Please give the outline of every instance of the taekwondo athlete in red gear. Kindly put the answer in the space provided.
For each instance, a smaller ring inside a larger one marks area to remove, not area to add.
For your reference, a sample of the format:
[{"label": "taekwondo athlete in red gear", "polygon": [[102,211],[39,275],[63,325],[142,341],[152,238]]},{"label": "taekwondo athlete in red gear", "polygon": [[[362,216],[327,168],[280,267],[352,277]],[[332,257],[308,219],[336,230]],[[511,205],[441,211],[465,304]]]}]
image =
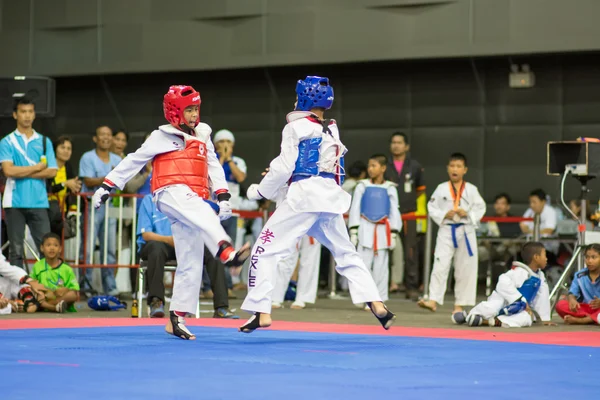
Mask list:
[{"label": "taekwondo athlete in red gear", "polygon": [[294,111],[287,115],[287,124],[283,129],[280,155],[271,162],[269,170],[260,183],[251,185],[246,192],[249,200],[274,199],[282,187],[288,183],[289,188],[284,199],[267,222],[253,248],[249,269],[248,293],[242,306],[243,310],[253,313],[252,317],[240,328],[240,332],[249,333],[256,329],[271,325],[271,306],[273,290],[277,279],[277,265],[283,258],[288,257],[303,236],[307,234],[329,249],[335,258],[337,271],[348,279],[353,303],[367,303],[384,328],[389,329],[396,317],[384,305],[371,275],[349,239],[343,215],[350,208],[351,196],[341,188],[343,169],[343,159],[346,149],[339,138],[338,128],[334,120],[324,120],[324,111],[331,108],[334,97],[333,89],[329,84],[328,78],[310,76],[298,82],[296,88],[297,100]]},{"label": "taekwondo athlete in red gear", "polygon": [[[122,160],[115,169],[107,175],[103,184],[93,196],[93,205],[97,208],[109,197],[111,189],[122,189],[126,183],[152,160],[153,170],[151,188],[158,210],[167,216],[171,222],[178,266],[175,277],[169,319],[166,328],[167,332],[183,339],[194,340],[195,336],[185,326],[184,315],[195,313],[199,296],[202,277],[204,246],[226,265],[232,267],[241,266],[249,254],[249,245],[245,244],[237,253],[232,245],[232,239],[226,234],[219,221],[229,218],[232,213],[227,185],[222,167],[216,156],[213,144],[210,138],[211,128],[199,119],[200,94],[190,86],[171,86],[163,101],[164,114],[169,124],[163,125],[153,132],[139,149]],[[208,201],[212,190],[217,199],[220,210],[218,217]]]}]

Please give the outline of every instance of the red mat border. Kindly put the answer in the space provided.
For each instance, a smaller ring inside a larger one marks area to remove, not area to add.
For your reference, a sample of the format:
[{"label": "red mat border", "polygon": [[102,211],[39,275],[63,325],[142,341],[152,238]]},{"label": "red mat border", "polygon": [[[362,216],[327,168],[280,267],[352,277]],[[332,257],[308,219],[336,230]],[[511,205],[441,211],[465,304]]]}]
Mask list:
[{"label": "red mat border", "polygon": [[[317,323],[303,322],[276,321],[270,329],[280,331],[291,331],[391,336],[472,340],[570,346],[600,347],[600,331],[551,332],[552,327],[548,328],[549,332],[528,333],[524,332],[507,332],[500,329],[496,331],[472,329],[456,329],[405,327],[397,326],[385,332],[380,326]],[[166,319],[82,318],[73,319],[53,318],[51,319],[20,319],[0,320],[0,330],[33,329],[88,328],[97,327],[163,326]],[[189,326],[236,328],[242,324],[244,320],[229,320],[205,318],[185,320]]]}]

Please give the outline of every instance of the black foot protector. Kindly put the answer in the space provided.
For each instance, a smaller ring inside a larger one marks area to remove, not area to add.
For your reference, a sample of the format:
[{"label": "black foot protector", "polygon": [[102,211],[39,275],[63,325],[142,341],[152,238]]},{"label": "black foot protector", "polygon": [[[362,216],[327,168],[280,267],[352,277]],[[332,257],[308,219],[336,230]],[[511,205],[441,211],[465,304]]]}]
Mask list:
[{"label": "black foot protector", "polygon": [[371,302],[367,303],[367,304],[373,314],[379,321],[384,329],[388,330],[393,324],[396,318],[396,315],[389,311],[389,309],[383,304],[384,308],[386,309],[387,313],[384,317],[381,317],[377,316],[373,310],[372,304]]},{"label": "black foot protector", "polygon": [[264,327],[260,325],[260,315],[261,313],[256,312],[251,317],[246,323],[239,328],[239,331],[243,333],[251,333],[255,330],[259,328],[260,328]]},{"label": "black foot protector", "polygon": [[197,337],[187,329],[185,325],[185,319],[177,314],[175,311],[170,311],[169,316],[172,327],[172,332],[169,332],[168,328],[166,329],[167,333],[171,334],[185,340],[193,340]]},{"label": "black foot protector", "polygon": [[223,264],[229,267],[237,267],[242,266],[245,261],[249,258],[251,250],[249,243],[244,244],[236,253],[234,249],[228,242],[222,241],[224,242],[219,243],[219,249],[217,255]]}]

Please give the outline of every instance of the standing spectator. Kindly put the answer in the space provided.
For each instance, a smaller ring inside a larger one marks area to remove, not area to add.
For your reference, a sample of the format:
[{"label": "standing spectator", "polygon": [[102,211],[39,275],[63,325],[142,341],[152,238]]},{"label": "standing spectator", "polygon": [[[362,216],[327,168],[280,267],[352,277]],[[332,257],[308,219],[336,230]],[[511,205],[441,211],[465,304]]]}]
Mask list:
[{"label": "standing spectator", "polygon": [[120,130],[113,134],[112,143],[110,151],[115,154],[116,154],[122,158],[124,158],[126,154],[125,155],[125,150],[127,146],[128,142],[129,136],[124,130]]},{"label": "standing spectator", "polygon": [[39,251],[43,235],[50,231],[50,224],[48,216],[49,203],[46,194],[46,179],[54,178],[57,172],[57,166],[54,152],[50,139],[36,132],[32,126],[35,116],[35,106],[28,98],[21,98],[15,102],[13,117],[17,123],[17,129],[9,134],[0,141],[0,160],[4,174],[7,178],[3,201],[10,244],[9,253],[11,264],[19,267],[23,266],[25,226],[29,227],[37,251]]},{"label": "standing spectator", "polygon": [[[401,214],[414,214],[417,209],[417,198],[425,191],[424,170],[418,162],[409,156],[410,147],[408,137],[404,132],[396,132],[391,135],[390,146],[392,158],[386,170],[385,179],[397,184],[399,202]],[[396,248],[400,247],[404,242],[404,260],[393,253],[393,263],[391,288],[395,289],[401,282],[397,282],[393,279],[400,275],[396,270],[401,267],[403,261],[405,266],[404,275],[404,283],[406,290],[406,297],[417,302],[419,295],[419,260],[416,225],[416,220],[404,220],[403,229],[397,243]]]},{"label": "standing spectator", "polygon": [[[93,140],[97,148],[84,153],[80,161],[79,176],[83,177],[83,193],[92,193],[102,184],[106,175],[122,161],[119,156],[109,151],[113,143],[112,130],[107,126],[101,126],[96,129]],[[98,239],[100,243],[100,263],[116,264],[116,241],[117,227],[115,218],[109,218],[107,227],[105,224],[105,208],[110,206],[109,201],[95,211],[93,229],[91,232],[91,206],[88,206],[88,238]],[[113,268],[102,268],[103,291],[109,295],[118,295]],[[86,279],[82,288],[85,293],[90,291],[89,283],[92,279],[93,269],[87,268],[85,275]],[[107,260],[103,259],[105,245],[104,240],[106,228],[108,230],[107,251]],[[88,249],[88,263],[94,251],[93,247]]]},{"label": "standing spectator", "polygon": [[[239,209],[242,202],[242,198],[240,192],[240,184],[246,179],[247,171],[247,167],[245,161],[241,158],[233,155],[233,151],[235,143],[235,138],[232,132],[223,128],[215,134],[213,140],[217,157],[223,168],[231,197],[230,202],[233,209]],[[237,237],[237,230],[238,218],[234,216],[226,220],[220,221],[227,234],[235,241]],[[228,268],[226,271],[228,289],[232,290],[233,286],[232,278]]]},{"label": "standing spectator", "polygon": [[[82,183],[76,175],[69,161],[72,154],[72,140],[67,136],[61,136],[54,142],[54,148],[56,155],[56,160],[58,169],[55,177],[48,180],[49,184],[49,215],[51,231],[62,238],[63,227],[64,223],[63,214],[76,211],[76,199],[69,195],[79,193]],[[71,237],[65,233],[65,238]],[[73,216],[67,218],[76,218],[74,214]]]}]

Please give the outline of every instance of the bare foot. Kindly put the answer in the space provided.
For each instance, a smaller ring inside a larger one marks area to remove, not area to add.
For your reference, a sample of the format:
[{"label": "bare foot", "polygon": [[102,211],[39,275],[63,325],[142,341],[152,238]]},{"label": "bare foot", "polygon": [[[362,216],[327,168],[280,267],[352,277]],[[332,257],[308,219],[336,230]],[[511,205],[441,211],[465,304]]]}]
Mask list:
[{"label": "bare foot", "polygon": [[430,310],[430,311],[435,312],[436,312],[437,308],[437,302],[436,302],[432,300],[419,300],[419,302],[417,303],[419,307]]},{"label": "bare foot", "polygon": [[570,315],[566,315],[564,318],[565,323],[568,324],[575,324],[573,325],[582,324],[589,324],[593,322],[593,320],[589,317],[588,316],[584,317],[575,317]]},{"label": "bare foot", "polygon": [[304,309],[306,305],[304,302],[300,301],[295,301],[291,306],[291,307],[289,308],[298,310],[300,309]]},{"label": "bare foot", "polygon": [[461,312],[463,311],[463,307],[461,306],[459,306],[455,305],[452,313],[455,314],[453,313]]}]

